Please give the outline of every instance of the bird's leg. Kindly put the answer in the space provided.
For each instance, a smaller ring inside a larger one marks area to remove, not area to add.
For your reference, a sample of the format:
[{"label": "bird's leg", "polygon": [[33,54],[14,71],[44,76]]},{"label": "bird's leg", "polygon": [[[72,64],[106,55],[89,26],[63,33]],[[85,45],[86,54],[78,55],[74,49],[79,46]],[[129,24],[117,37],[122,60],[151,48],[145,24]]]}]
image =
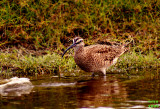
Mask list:
[{"label": "bird's leg", "polygon": [[95,76],[94,71],[91,76],[93,79]]},{"label": "bird's leg", "polygon": [[104,69],[102,70],[103,76],[106,76],[106,69]]}]

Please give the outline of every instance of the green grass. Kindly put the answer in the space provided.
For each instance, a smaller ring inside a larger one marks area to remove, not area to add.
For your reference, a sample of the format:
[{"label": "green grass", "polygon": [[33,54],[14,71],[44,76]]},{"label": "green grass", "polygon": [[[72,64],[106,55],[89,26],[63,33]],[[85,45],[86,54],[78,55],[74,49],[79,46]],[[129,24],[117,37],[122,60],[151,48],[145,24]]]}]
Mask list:
[{"label": "green grass", "polygon": [[[15,74],[30,75],[34,75],[41,74],[39,75],[47,74],[56,75],[75,76],[81,75],[81,72],[83,72],[83,71],[79,72],[80,69],[78,67],[75,63],[73,57],[71,56],[63,58],[59,55],[55,53],[52,53],[49,51],[48,50],[46,55],[44,55],[36,56],[32,54],[25,54],[20,51],[15,49],[9,53],[5,52],[0,54],[0,63],[1,67],[0,68],[2,72],[1,71],[0,75],[7,75],[5,74],[11,75]],[[149,53],[148,55],[138,54],[137,53],[132,51],[133,52],[129,52],[120,57],[117,64],[111,67],[108,71],[120,70],[122,72],[133,69],[141,69],[156,68],[160,67],[160,60],[155,57],[153,53]]]},{"label": "green grass", "polygon": [[1,53],[0,58],[0,63],[1,67],[0,69],[2,70],[1,75],[2,75],[8,72],[15,72],[10,74],[14,74],[15,73],[20,74],[18,73],[25,75],[45,74],[51,74],[56,75],[62,72],[73,72],[75,70],[76,66],[76,65],[73,60],[73,58],[63,59],[62,60],[61,56],[55,53],[52,53],[52,54],[48,52],[46,55],[42,56],[36,56],[36,57],[30,54],[24,54],[26,55],[20,54],[18,50],[15,51],[11,53]]},{"label": "green grass", "polygon": [[135,69],[140,68],[138,69],[151,68],[158,68],[159,65],[160,67],[160,59],[157,59],[152,52],[151,52],[146,55],[140,54],[142,53],[137,53],[133,51],[128,53],[127,53],[123,55],[122,56],[119,60],[117,65],[115,65],[119,68],[130,69]]},{"label": "green grass", "polygon": [[55,72],[71,72],[75,69],[78,69],[74,63],[73,58],[69,57],[65,59],[61,59],[58,54],[61,54],[67,46],[71,43],[71,39],[77,35],[79,35],[84,38],[87,45],[94,44],[99,41],[106,41],[106,40],[119,42],[120,43],[124,43],[133,39],[133,43],[130,44],[131,52],[121,57],[121,58],[115,68],[122,68],[126,69],[131,68],[142,68],[155,67],[159,66],[160,48],[160,36],[159,38],[160,30],[160,0],[92,0],[45,0],[15,0],[11,1],[7,0],[2,0],[0,3],[0,48],[4,49],[9,48],[22,46],[27,49],[36,51],[39,50],[44,50],[49,47],[49,52],[45,55],[35,56],[31,53],[25,54],[18,53],[17,51],[11,53],[3,52],[0,55],[1,59],[0,64],[0,68],[7,69],[12,71],[16,71],[22,72],[27,74],[28,72],[32,73]]},{"label": "green grass", "polygon": [[2,36],[0,46],[3,47],[7,46],[11,46],[15,44],[19,44],[25,47],[29,47],[29,44],[33,44],[31,48],[35,48],[36,49],[46,47],[53,47],[58,52],[65,47],[63,45],[68,45],[68,41],[76,35],[79,35],[88,40],[92,39],[93,42],[88,42],[88,44],[93,43],[98,40],[108,39],[116,41],[123,42],[127,40],[134,39],[134,46],[136,50],[140,50],[143,52],[150,50],[156,51],[160,46],[159,44],[160,24],[160,11],[160,1],[158,0],[121,0],[116,1],[114,0],[67,0],[59,0],[53,1],[49,0],[45,1],[25,0],[15,0],[12,2],[5,0],[0,1],[0,28]]}]

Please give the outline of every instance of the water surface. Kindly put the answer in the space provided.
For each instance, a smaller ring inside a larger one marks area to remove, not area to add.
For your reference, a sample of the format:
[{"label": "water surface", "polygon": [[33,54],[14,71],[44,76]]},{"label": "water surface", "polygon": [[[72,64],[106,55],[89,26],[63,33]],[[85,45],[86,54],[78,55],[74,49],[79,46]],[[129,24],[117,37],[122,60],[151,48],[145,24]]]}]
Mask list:
[{"label": "water surface", "polygon": [[9,95],[5,96],[1,95],[0,100],[0,109],[70,109],[81,108],[92,109],[96,108],[101,109],[101,108],[106,109],[130,109],[134,108],[141,109],[146,109],[150,107],[148,106],[155,106],[160,107],[160,81],[157,77],[157,79],[146,78],[133,81],[128,81],[131,79],[128,79],[120,78],[115,75],[111,74],[106,77],[97,77],[93,78],[89,77],[80,77],[60,78],[62,79],[56,78],[46,77],[42,79],[35,79],[31,81],[34,87],[33,86],[31,90],[28,94],[25,93],[20,96]]}]

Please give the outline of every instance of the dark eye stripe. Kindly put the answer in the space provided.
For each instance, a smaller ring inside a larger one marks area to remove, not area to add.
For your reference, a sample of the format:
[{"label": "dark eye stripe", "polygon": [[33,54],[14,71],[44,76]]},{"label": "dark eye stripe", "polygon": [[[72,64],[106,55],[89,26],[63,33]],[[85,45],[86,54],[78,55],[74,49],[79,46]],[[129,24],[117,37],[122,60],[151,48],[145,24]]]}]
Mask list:
[{"label": "dark eye stripe", "polygon": [[80,41],[75,44],[78,44],[83,41],[81,39]]},{"label": "dark eye stripe", "polygon": [[81,38],[76,38],[75,41],[79,40]]},{"label": "dark eye stripe", "polygon": [[73,40],[73,42],[75,42],[80,39],[82,39],[78,37]]}]

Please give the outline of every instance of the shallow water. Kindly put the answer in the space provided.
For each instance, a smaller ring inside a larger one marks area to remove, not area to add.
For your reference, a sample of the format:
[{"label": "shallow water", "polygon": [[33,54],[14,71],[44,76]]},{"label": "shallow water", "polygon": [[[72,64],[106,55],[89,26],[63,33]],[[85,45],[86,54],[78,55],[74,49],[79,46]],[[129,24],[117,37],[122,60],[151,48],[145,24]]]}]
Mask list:
[{"label": "shallow water", "polygon": [[133,81],[127,81],[131,79],[128,79],[120,78],[115,75],[109,75],[106,77],[97,77],[93,78],[89,77],[69,78],[60,78],[62,79],[57,78],[45,77],[42,79],[36,79],[31,81],[34,87],[32,87],[31,91],[28,93],[23,94],[20,96],[14,95],[9,95],[5,96],[1,95],[0,100],[0,109],[73,109],[77,108],[86,109],[95,109],[93,108],[102,109],[130,109],[134,108],[141,109],[146,109],[154,105],[154,109],[158,109],[160,106],[160,80],[158,79],[152,79],[146,78]]}]

